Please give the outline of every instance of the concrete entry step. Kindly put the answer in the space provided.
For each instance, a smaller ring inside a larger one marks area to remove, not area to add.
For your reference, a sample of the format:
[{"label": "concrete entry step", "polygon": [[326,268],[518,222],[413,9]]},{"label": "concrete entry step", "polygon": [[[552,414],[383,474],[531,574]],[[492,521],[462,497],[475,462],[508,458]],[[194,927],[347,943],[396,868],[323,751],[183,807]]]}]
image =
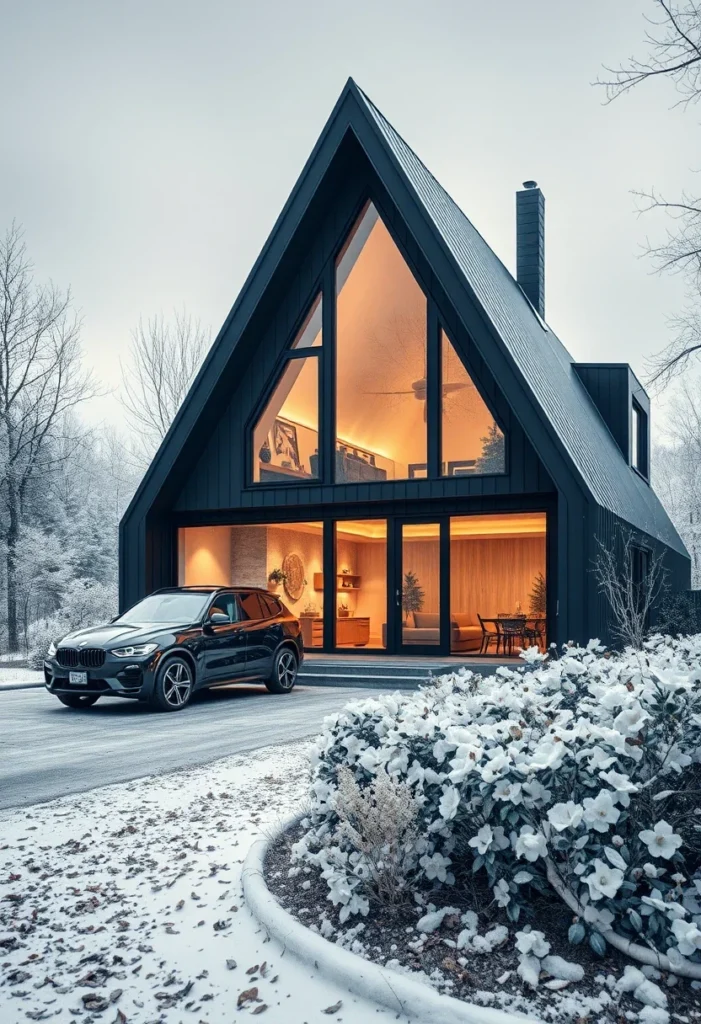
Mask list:
[{"label": "concrete entry step", "polygon": [[490,675],[501,665],[515,665],[518,659],[440,660],[427,658],[414,660],[405,658],[353,656],[313,655],[306,657],[298,676],[299,684],[321,686],[354,686],[386,689],[397,688],[415,689],[433,678],[455,671],[464,666],[483,675]]}]

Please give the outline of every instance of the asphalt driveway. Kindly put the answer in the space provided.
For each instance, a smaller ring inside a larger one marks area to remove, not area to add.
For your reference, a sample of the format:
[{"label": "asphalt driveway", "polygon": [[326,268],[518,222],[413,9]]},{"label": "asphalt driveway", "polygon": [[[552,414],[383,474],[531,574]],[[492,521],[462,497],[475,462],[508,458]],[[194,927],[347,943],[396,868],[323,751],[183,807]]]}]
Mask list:
[{"label": "asphalt driveway", "polygon": [[297,686],[289,695],[274,696],[261,686],[239,686],[201,693],[183,713],[155,713],[145,706],[128,700],[104,699],[86,711],[67,709],[42,689],[18,690],[0,693],[0,808],[33,804],[67,794],[190,766],[204,764],[222,757],[303,738],[317,733],[326,714],[341,708],[348,700],[369,695],[366,689]]}]

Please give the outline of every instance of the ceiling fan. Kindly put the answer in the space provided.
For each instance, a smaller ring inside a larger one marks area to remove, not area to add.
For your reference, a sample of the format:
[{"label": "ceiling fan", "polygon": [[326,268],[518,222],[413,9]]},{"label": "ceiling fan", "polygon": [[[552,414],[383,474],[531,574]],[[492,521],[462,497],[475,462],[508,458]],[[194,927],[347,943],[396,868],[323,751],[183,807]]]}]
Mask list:
[{"label": "ceiling fan", "polygon": [[[371,391],[365,393],[376,395],[413,395],[417,400],[425,402],[427,395],[427,379],[424,377],[416,381],[412,382],[410,390],[391,391]],[[468,388],[475,387],[471,382],[458,382],[450,383],[446,382],[441,385],[442,396]],[[424,404],[423,415],[426,420],[426,407]]]}]

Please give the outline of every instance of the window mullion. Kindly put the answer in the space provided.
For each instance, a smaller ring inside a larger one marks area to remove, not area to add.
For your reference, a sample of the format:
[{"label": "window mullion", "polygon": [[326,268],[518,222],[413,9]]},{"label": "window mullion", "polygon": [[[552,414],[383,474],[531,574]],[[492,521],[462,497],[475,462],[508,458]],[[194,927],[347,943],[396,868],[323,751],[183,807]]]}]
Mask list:
[{"label": "window mullion", "polygon": [[335,483],[336,417],[336,391],[335,384],[336,362],[336,317],[335,266],[334,261],[329,261],[323,275],[322,288],[322,344],[319,380],[320,393],[319,402],[319,429],[320,481],[325,484]]},{"label": "window mullion", "polygon": [[441,360],[439,319],[435,303],[429,298],[427,305],[427,361],[426,372],[427,376],[426,409],[427,437],[427,474],[430,479],[441,476]]}]

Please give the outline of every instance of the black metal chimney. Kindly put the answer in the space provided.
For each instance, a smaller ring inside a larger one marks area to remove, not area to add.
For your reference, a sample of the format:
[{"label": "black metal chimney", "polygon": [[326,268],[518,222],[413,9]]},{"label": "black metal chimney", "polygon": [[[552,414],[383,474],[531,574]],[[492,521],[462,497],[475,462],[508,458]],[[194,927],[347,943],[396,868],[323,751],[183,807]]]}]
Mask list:
[{"label": "black metal chimney", "polygon": [[543,194],[535,181],[524,181],[522,190],[516,192],[517,277],[517,281],[541,317],[545,319],[545,200]]}]

